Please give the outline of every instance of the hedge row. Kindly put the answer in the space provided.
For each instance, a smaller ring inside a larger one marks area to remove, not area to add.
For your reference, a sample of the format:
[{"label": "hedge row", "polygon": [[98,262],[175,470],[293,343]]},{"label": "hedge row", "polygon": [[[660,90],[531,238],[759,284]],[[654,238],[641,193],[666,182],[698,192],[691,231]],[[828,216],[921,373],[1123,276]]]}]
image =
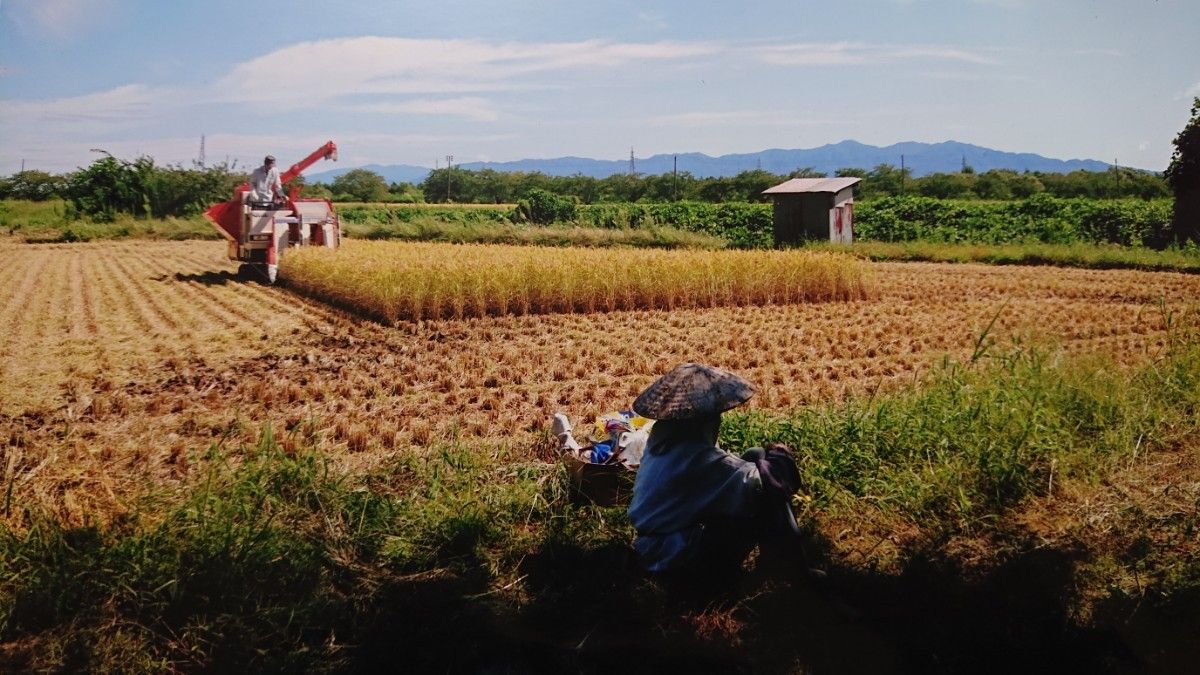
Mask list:
[{"label": "hedge row", "polygon": [[951,243],[995,244],[1014,243],[1109,243],[1130,246],[1142,245],[1161,246],[1170,241],[1171,200],[1059,198],[1037,195],[1026,200],[998,202],[944,200],[920,197],[894,197],[856,204],[855,219],[855,235],[863,241],[929,241]]},{"label": "hedge row", "polygon": [[[950,200],[911,196],[889,197],[855,204],[855,238],[861,241],[922,241],[981,244],[1025,243],[1103,243],[1158,246],[1169,243],[1172,200],[1060,198],[1039,194],[1025,200],[997,202]],[[581,225],[613,229],[636,229],[654,226],[668,226],[724,238],[735,248],[765,248],[773,245],[771,205],[739,202],[718,204],[695,202],[665,203],[609,203],[577,206],[574,221]],[[405,207],[358,206],[339,209],[344,219],[356,223],[406,223],[429,217],[453,223],[494,223],[508,220],[525,221],[530,219],[507,208]]]},{"label": "hedge row", "polygon": [[[925,241],[986,244],[1017,243],[1104,243],[1160,246],[1170,241],[1171,200],[1105,200],[1082,198],[1063,199],[1038,195],[1026,200],[1001,202],[965,201],[906,196],[860,202],[855,205],[855,236],[862,241]],[[763,247],[772,245],[772,206],[765,204],[734,203],[722,204],[685,202],[660,204],[605,204],[580,207],[579,220],[598,227],[641,227],[652,224],[672,226],[727,238],[734,247]]]}]

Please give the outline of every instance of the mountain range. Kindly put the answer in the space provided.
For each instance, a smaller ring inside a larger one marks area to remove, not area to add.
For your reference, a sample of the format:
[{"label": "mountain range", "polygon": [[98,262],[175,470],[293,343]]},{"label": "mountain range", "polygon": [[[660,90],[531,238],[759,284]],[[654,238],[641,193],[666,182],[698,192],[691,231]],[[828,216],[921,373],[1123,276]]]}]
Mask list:
[{"label": "mountain range", "polygon": [[[1102,161],[1078,159],[1061,160],[1030,153],[1012,153],[954,141],[936,143],[904,142],[882,147],[847,140],[810,149],[770,149],[752,153],[729,154],[715,157],[700,153],[660,154],[634,160],[636,173],[656,175],[671,172],[677,160],[678,172],[689,172],[697,177],[728,176],[758,168],[777,174],[788,174],[805,166],[830,175],[843,168],[871,169],[880,164],[901,165],[901,159],[914,176],[960,171],[964,163],[978,172],[999,169],[1064,173],[1076,170],[1104,171],[1112,166]],[[576,157],[559,157],[546,159],[525,159],[503,162],[474,162],[455,164],[456,168],[476,170],[489,169],[504,172],[537,172],[557,176],[580,174],[600,178],[631,171],[629,159],[605,160]],[[431,168],[411,165],[372,165],[360,167],[341,168],[307,176],[311,182],[329,182],[355,168],[365,168],[380,174],[389,182],[419,183],[427,177]]]}]

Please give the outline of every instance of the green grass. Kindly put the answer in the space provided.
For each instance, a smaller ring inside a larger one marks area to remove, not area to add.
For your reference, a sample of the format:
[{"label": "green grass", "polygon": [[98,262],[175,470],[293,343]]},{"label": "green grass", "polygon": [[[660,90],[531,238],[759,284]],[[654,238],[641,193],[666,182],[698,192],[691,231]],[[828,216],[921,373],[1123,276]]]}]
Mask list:
[{"label": "green grass", "polygon": [[515,564],[505,551],[532,548],[537,544],[519,533],[531,519],[547,520],[547,511],[565,495],[555,466],[529,463],[528,458],[482,454],[457,446],[437,446],[407,456],[378,473],[354,477],[332,471],[326,458],[310,446],[294,454],[285,453],[267,428],[258,446],[233,450],[213,446],[196,458],[205,468],[198,477],[176,491],[153,490],[139,498],[133,510],[109,527],[65,527],[34,513],[26,513],[27,528],[0,532],[0,643],[34,636],[37,646],[26,666],[35,669],[71,666],[88,670],[161,670],[167,667],[267,670],[310,668],[336,656],[328,642],[354,633],[374,589],[415,573],[473,576],[483,592],[495,575]]},{"label": "green grass", "polygon": [[731,451],[777,439],[800,450],[802,473],[814,499],[811,505],[829,515],[853,517],[866,510],[902,520],[933,533],[971,533],[987,528],[996,516],[1030,496],[1045,494],[1054,480],[1093,482],[1131,464],[1142,453],[1182,443],[1200,431],[1200,349],[1194,344],[1182,346],[1169,358],[1130,376],[1105,358],[1068,358],[1060,353],[1018,344],[1001,352],[981,342],[977,356],[966,363],[945,362],[920,390],[882,400],[859,400],[840,408],[803,410],[785,418],[757,413],[729,415],[723,430],[724,443]]},{"label": "green grass", "polygon": [[[289,455],[266,429],[259,445],[243,448],[215,446],[196,452],[194,477],[175,487],[151,487],[109,526],[69,527],[30,510],[19,514],[20,526],[0,531],[0,661],[14,668],[92,670],[235,669],[239,670],[354,669],[376,646],[413,669],[450,667],[474,653],[461,636],[530,612],[551,622],[577,618],[573,596],[592,583],[602,597],[612,580],[583,565],[589,551],[624,550],[633,535],[621,508],[578,507],[569,500],[565,472],[522,445],[481,447],[463,438],[401,452],[391,463],[365,474],[347,475],[332,468],[314,431]],[[814,527],[830,520],[877,532],[901,521],[938,547],[955,534],[985,535],[1024,501],[1066,481],[1086,485],[1115,478],[1160,450],[1196,441],[1200,426],[1200,340],[1174,315],[1163,318],[1175,324],[1173,344],[1150,364],[1129,374],[1102,357],[1069,358],[1055,350],[1018,344],[1000,348],[983,335],[971,360],[943,363],[910,392],[786,414],[730,413],[723,424],[722,442],[729,450],[780,439],[796,448],[809,501],[801,518]],[[1161,599],[1200,591],[1200,559],[1187,547],[1167,547],[1133,561],[1111,557],[1086,580],[1102,598],[1112,575],[1137,570],[1140,585]],[[655,620],[654,587],[618,591],[651,603],[634,610]],[[543,560],[551,571],[532,584],[529,560]],[[910,557],[950,553],[926,547],[905,552]],[[1152,531],[1157,522],[1147,519],[1126,525]]]},{"label": "green grass", "polygon": [[42,202],[3,200],[0,204],[0,236],[29,243],[70,242],[115,239],[140,238],[178,240],[195,239],[221,239],[219,233],[200,215],[190,218],[143,219],[121,214],[114,222],[94,222],[85,218],[76,219],[69,217],[66,203],[58,200]]},{"label": "green grass", "polygon": [[482,220],[458,222],[445,220],[437,216],[425,216],[387,223],[370,222],[366,223],[343,222],[347,236],[356,238],[435,242],[550,246],[661,248],[719,249],[727,247],[726,240],[713,236],[667,227],[652,227],[632,229],[613,229],[564,225],[539,226]]},{"label": "green grass", "polygon": [[952,244],[929,242],[859,242],[849,246],[822,244],[811,244],[813,248],[843,250],[877,261],[918,261],[958,263],[973,262],[1000,265],[1042,265],[1102,269],[1132,269],[1152,271],[1171,271],[1187,273],[1200,273],[1200,248],[1195,247],[1166,249],[1161,251],[1148,248],[1093,244],[1026,244],[992,245]]}]

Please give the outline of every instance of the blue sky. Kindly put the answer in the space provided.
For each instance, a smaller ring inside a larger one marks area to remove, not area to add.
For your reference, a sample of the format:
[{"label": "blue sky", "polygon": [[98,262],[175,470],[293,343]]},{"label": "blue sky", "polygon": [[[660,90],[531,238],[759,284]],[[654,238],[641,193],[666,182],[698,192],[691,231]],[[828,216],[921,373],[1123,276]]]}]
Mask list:
[{"label": "blue sky", "polygon": [[164,164],[194,160],[203,133],[209,162],[229,158],[245,168],[270,151],[288,164],[331,138],[340,144],[340,166],[402,163],[429,166],[449,153],[458,162],[572,155],[611,159],[660,153],[698,151],[714,155],[774,148],[804,148],[850,139],[881,146],[901,141],[957,141],[1060,158],[1092,158],[1161,171],[1200,87],[1200,2],[1177,0],[888,0],[829,2],[577,2],[537,0],[506,2],[260,2],[133,0],[0,0],[0,176],[28,167],[62,172],[91,162],[96,147],[127,158],[146,153]]}]

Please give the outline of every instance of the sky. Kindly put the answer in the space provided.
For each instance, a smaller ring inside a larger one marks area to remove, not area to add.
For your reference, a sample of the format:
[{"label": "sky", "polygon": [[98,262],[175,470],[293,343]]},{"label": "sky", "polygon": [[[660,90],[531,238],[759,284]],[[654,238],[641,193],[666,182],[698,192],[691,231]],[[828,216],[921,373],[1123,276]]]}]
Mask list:
[{"label": "sky", "polygon": [[1084,158],[1161,171],[1170,160],[1173,138],[1188,120],[1192,97],[1200,95],[1200,2],[1192,0],[871,0],[754,2],[521,0],[484,2],[141,0],[0,0],[0,176],[25,168],[61,172],[85,166],[105,151],[126,159],[148,154],[161,164],[189,164],[198,158],[202,135],[208,163],[228,161],[245,170],[272,152],[286,166],[331,139],[338,143],[340,164],[315,166],[313,171],[376,164],[444,165],[447,154],[460,162],[575,156],[612,159],[691,151],[716,155],[776,148],[808,148],[850,139],[874,145],[955,140],[1013,152],[1032,152],[1061,159]]}]

